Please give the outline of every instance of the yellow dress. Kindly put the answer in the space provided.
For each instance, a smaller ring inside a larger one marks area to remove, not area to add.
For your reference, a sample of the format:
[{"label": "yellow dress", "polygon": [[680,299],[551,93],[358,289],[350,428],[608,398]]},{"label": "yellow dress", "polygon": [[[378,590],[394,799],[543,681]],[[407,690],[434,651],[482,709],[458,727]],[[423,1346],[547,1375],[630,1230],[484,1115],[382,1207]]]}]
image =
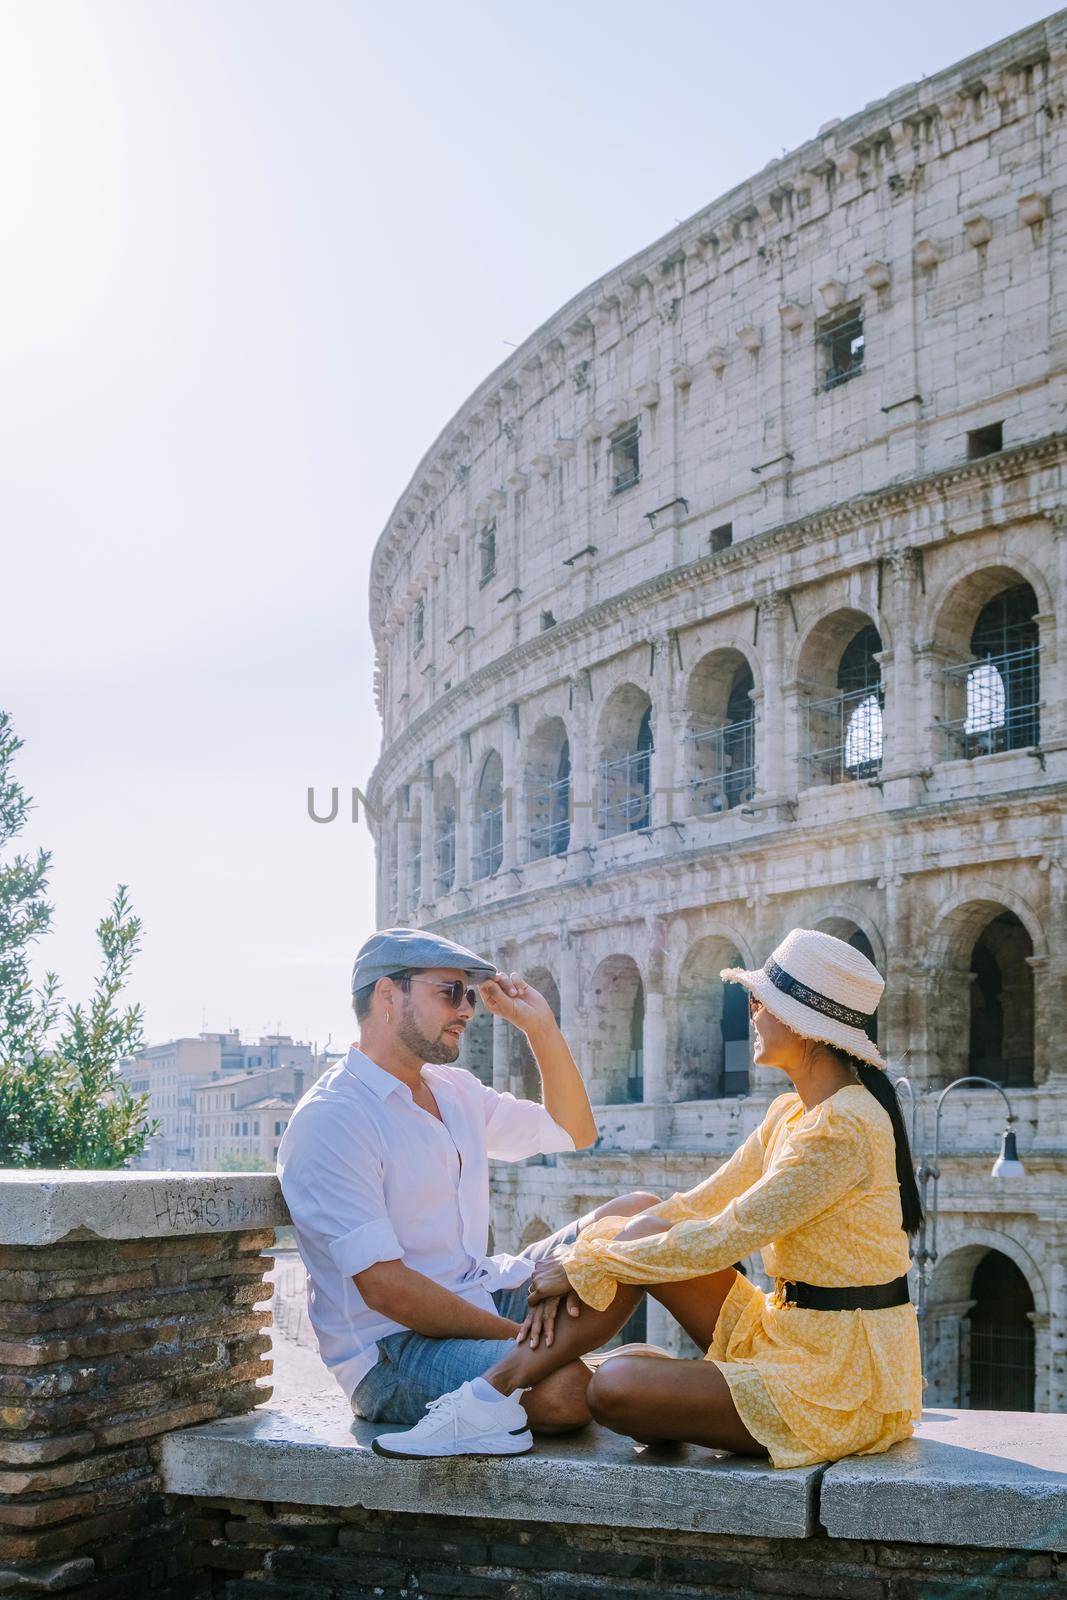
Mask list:
[{"label": "yellow dress", "polygon": [[[886,1112],[862,1085],[851,1083],[808,1112],[795,1091],[773,1101],[762,1124],[718,1171],[690,1192],[675,1195],[646,1213],[663,1219],[668,1231],[648,1239],[614,1242],[627,1219],[605,1218],[585,1229],[564,1260],[568,1277],[582,1300],[598,1310],[611,1305],[617,1283],[652,1284],[686,1280],[724,1269],[759,1248],[767,1275],[777,1280],[839,1287],[883,1284],[909,1270],[907,1236],[903,1233],[892,1124]],[[783,1304],[739,1274],[721,1310],[706,1359],[714,1361],[727,1380],[739,1416],[778,1469],[834,1460],[846,1455],[877,1453],[910,1436],[921,1411],[922,1382],[916,1313],[912,1304],[873,1311],[816,1311]]]}]

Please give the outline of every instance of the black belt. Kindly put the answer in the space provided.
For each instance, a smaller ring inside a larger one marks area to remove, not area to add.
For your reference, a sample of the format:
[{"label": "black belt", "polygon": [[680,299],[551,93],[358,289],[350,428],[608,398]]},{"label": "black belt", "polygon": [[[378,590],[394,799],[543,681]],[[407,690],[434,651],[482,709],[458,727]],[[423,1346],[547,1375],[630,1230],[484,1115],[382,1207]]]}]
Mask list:
[{"label": "black belt", "polygon": [[884,1284],[854,1287],[828,1287],[778,1280],[773,1301],[779,1305],[792,1305],[798,1308],[828,1311],[885,1309],[910,1303],[908,1281],[906,1275]]}]

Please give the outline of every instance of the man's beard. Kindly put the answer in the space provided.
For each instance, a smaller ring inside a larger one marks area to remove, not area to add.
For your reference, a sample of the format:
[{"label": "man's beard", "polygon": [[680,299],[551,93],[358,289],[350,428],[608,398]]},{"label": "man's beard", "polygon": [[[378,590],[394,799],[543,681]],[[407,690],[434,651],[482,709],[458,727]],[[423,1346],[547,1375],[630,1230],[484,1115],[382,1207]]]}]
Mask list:
[{"label": "man's beard", "polygon": [[410,1005],[405,1005],[400,1009],[397,1024],[397,1036],[408,1049],[424,1063],[435,1064],[452,1064],[460,1054],[460,1039],[452,1040],[441,1034],[434,1040],[421,1033],[414,1021]]}]

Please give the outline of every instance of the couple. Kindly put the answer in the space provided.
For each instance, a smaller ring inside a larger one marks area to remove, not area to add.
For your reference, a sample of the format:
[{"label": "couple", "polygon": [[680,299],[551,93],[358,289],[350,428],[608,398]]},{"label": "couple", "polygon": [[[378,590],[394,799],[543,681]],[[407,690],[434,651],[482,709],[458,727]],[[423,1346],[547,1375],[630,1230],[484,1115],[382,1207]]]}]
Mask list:
[{"label": "couple", "polygon": [[[881,1057],[864,1030],[882,995],[883,980],[862,953],[826,933],[794,929],[760,970],[722,973],[748,988],[755,1064],[779,1069],[793,1087],[773,1101],[762,1123],[724,1165],[694,1189],[662,1201],[643,1192],[620,1195],[517,1255],[488,1255],[489,1162],[591,1147],[598,1132],[581,1076],[546,1001],[535,989],[448,940],[414,929],[375,933],[356,957],[351,983],[361,1040],[299,1102],[279,1149],[279,1175],[309,1279],[309,1308],[322,1356],[360,1418],[402,1426],[373,1440],[378,1454],[407,1458],[515,1454],[532,1448],[532,1432],[561,1434],[594,1419],[641,1442],[682,1441],[764,1458],[778,1469],[885,1450],[911,1434],[922,1405],[917,1320],[907,1292],[908,1237],[919,1225],[920,1207],[903,1119]],[[453,1063],[480,995],[486,1009],[524,1032],[541,1073],[542,1104],[492,1090]],[[616,1336],[646,1291],[667,1308],[707,1356],[701,1361],[625,1351],[588,1365],[583,1358]],[[731,1264],[758,1249],[776,1288],[765,1294]]]}]

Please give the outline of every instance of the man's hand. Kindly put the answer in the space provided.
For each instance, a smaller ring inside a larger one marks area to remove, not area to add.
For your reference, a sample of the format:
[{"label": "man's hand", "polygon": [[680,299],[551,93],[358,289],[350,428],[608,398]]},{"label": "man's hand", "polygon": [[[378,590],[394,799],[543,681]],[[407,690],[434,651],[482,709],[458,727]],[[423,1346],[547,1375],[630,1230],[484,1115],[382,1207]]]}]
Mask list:
[{"label": "man's hand", "polygon": [[536,1349],[539,1342],[543,1337],[546,1348],[551,1346],[554,1341],[556,1320],[561,1304],[565,1305],[567,1315],[576,1318],[580,1315],[581,1303],[577,1295],[572,1290],[564,1297],[557,1297],[541,1302],[529,1309],[517,1337],[518,1344],[528,1341],[530,1349]]},{"label": "man's hand", "polygon": [[546,998],[517,973],[505,974],[497,971],[495,977],[479,985],[479,992],[487,1010],[494,1015],[500,1016],[527,1034],[541,1032],[556,1027],[555,1017]]}]

